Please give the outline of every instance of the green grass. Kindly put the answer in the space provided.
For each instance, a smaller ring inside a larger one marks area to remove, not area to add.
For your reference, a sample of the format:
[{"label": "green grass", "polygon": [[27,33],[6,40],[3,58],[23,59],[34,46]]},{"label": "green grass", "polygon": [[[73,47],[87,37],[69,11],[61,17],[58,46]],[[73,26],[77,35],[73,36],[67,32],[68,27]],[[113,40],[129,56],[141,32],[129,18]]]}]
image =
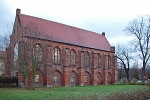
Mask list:
[{"label": "green grass", "polygon": [[27,90],[23,88],[0,88],[0,100],[56,100],[61,97],[73,97],[71,96],[77,97],[75,98],[81,97],[85,95],[90,95],[97,94],[99,97],[100,98],[108,95],[112,93],[121,92],[135,91],[141,89],[148,89],[148,86],[144,85],[109,85],[105,86],[105,85],[103,86],[86,86],[80,87],[82,86],[70,87],[66,87],[48,88],[44,87],[40,88],[36,88],[35,90]]}]

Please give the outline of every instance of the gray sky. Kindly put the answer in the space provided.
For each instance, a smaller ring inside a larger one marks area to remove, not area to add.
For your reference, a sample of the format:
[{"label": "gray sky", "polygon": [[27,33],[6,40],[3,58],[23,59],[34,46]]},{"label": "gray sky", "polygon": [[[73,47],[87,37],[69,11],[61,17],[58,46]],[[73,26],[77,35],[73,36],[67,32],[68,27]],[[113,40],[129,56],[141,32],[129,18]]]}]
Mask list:
[{"label": "gray sky", "polygon": [[128,24],[131,20],[137,17],[137,15],[146,15],[150,14],[149,6],[150,2],[150,0],[0,0],[0,34],[3,34],[6,30],[6,26],[8,25],[12,25],[13,21],[14,22],[16,11],[17,8],[21,9],[21,13],[46,19],[69,25],[88,30],[96,32],[101,34],[104,31],[106,34],[106,36],[111,45],[116,45],[119,43],[124,43],[132,38],[126,37],[124,31],[123,31]]}]

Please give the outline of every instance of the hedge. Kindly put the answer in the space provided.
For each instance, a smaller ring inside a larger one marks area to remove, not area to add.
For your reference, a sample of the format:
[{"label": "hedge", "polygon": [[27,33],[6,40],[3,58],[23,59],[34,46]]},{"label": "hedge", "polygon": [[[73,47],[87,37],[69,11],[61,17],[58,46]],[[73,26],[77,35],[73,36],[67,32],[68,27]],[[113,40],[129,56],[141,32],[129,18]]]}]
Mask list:
[{"label": "hedge", "polygon": [[0,85],[1,87],[10,86],[18,86],[18,78],[15,76],[8,76],[2,75],[4,76],[0,76]]}]

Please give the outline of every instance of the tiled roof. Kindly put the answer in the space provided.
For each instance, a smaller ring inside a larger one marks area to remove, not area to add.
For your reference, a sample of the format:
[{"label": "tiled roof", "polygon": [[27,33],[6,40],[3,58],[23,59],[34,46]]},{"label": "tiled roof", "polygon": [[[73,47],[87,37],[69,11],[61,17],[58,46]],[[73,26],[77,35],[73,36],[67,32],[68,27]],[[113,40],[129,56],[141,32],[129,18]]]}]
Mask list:
[{"label": "tiled roof", "polygon": [[[29,24],[33,24],[37,26],[40,30],[40,35],[38,35],[38,38],[40,38],[55,41],[71,44],[92,48],[108,51],[111,51],[111,47],[105,36],[102,35],[94,32],[89,31],[74,27],[70,26],[55,22],[39,18],[27,15],[21,14],[19,14],[19,18],[20,22],[23,27],[27,27],[32,26]],[[28,33],[27,35],[31,36],[31,32],[26,32]]]}]

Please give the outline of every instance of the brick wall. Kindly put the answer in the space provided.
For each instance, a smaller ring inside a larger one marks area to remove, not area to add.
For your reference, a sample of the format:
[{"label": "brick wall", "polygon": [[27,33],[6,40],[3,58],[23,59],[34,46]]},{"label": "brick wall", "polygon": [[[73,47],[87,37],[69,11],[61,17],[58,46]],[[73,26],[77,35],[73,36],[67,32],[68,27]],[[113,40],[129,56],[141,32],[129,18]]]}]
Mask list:
[{"label": "brick wall", "polygon": [[[113,53],[90,49],[88,48],[82,48],[82,51],[80,51],[81,47],[71,45],[67,44],[60,43],[49,41],[39,40],[35,43],[41,44],[43,51],[43,59],[42,63],[40,66],[38,73],[39,73],[45,74],[40,77],[40,78],[44,78],[40,80],[44,83],[42,85],[50,84],[47,86],[70,86],[71,84],[80,85],[90,85],[111,84],[116,82],[117,80],[117,74],[115,62],[116,60],[117,59],[113,58]],[[60,65],[54,65],[52,62],[52,58],[53,48],[57,46],[60,49],[61,53],[61,61]],[[70,58],[69,60],[70,49],[71,50],[74,49],[76,53],[76,62],[75,66],[71,66],[69,63]],[[84,67],[84,52],[87,51],[88,51],[91,57],[90,58],[90,65],[87,69],[87,67]],[[112,57],[111,62],[111,68],[108,69],[108,65],[106,56],[102,56],[105,54],[105,55],[109,55]],[[101,56],[101,65],[99,68],[97,65],[97,56],[98,52]],[[75,81],[75,83],[71,83],[70,80],[72,73],[74,73]],[[54,75],[58,76],[58,82],[56,83],[53,82],[53,76],[56,76]],[[85,76],[87,77],[87,81],[85,83]],[[97,53],[93,55],[93,51]],[[44,45],[47,44],[49,45]],[[31,55],[33,54],[28,54]],[[30,44],[29,42],[28,44]],[[30,53],[32,53],[31,51]],[[30,63],[29,65],[31,65]],[[42,74],[38,74],[40,75]],[[30,39],[29,40],[30,42]]]}]

